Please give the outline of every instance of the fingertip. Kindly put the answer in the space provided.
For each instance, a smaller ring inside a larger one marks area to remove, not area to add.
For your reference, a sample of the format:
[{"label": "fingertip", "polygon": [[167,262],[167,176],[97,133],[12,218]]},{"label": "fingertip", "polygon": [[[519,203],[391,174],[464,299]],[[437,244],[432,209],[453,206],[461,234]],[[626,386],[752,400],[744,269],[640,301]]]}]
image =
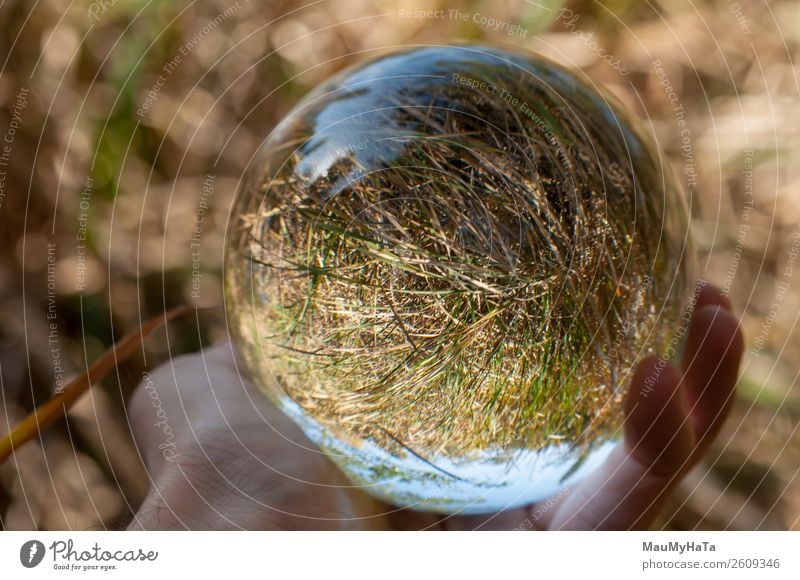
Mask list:
[{"label": "fingertip", "polygon": [[730,311],[720,305],[707,305],[696,310],[692,319],[686,345],[683,363],[684,369],[688,369],[692,365],[706,365],[713,361],[726,362],[728,367],[733,365],[738,373],[739,362],[744,349],[744,340],[739,321]]},{"label": "fingertip", "polygon": [[732,303],[727,295],[720,289],[700,278],[697,284],[695,292],[694,310],[695,312],[707,306],[712,306],[716,305],[721,307],[729,312],[733,311]]}]

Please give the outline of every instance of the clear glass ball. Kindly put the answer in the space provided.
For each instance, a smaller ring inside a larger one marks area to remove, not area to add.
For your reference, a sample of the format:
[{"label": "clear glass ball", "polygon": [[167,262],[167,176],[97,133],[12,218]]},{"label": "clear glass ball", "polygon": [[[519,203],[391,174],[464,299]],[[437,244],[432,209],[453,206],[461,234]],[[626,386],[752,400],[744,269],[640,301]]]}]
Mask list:
[{"label": "clear glass ball", "polygon": [[477,513],[501,510],[542,499],[577,481],[602,461],[621,434],[624,400],[632,368],[646,355],[677,350],[682,314],[691,290],[693,262],[685,197],[641,126],[613,100],[568,71],[542,58],[478,46],[415,48],[373,59],[343,72],[307,95],[266,139],[238,194],[228,240],[225,270],[226,305],[234,341],[254,382],[361,488],[395,505],[446,513]]}]

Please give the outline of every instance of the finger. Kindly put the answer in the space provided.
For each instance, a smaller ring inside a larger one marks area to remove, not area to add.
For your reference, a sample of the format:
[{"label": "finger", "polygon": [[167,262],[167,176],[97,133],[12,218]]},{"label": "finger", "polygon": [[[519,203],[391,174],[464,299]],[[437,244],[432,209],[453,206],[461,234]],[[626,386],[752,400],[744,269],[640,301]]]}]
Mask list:
[{"label": "finger", "polygon": [[[670,371],[653,380],[653,374],[658,374],[658,368],[639,367],[632,385],[649,394],[650,402],[635,401],[636,388],[629,395],[625,445],[618,449],[605,466],[594,476],[580,485],[581,494],[571,494],[569,503],[559,508],[557,526],[583,529],[600,527],[614,529],[648,526],[654,518],[670,490],[678,480],[702,455],[718,432],[729,410],[732,401],[739,364],[744,346],[738,323],[730,312],[730,302],[715,288],[707,285],[700,288],[683,359],[683,376],[676,381],[673,366],[663,366]],[[592,486],[603,486],[597,493],[591,492]],[[625,495],[621,498],[614,495],[621,490]],[[663,411],[658,410],[659,403],[664,405]],[[676,430],[671,433],[670,423]]]},{"label": "finger", "polygon": [[728,297],[719,289],[709,284],[703,280],[699,280],[695,292],[695,300],[693,306],[695,312],[706,306],[720,306],[729,312],[732,312],[732,306]]},{"label": "finger", "polygon": [[650,524],[677,480],[676,475],[687,462],[692,451],[693,437],[687,418],[685,403],[680,391],[680,373],[675,367],[658,358],[650,357],[639,364],[634,374],[626,405],[625,441],[615,448],[604,465],[579,484],[562,502],[550,523],[551,529],[626,529],[643,528]]},{"label": "finger", "polygon": [[698,443],[695,455],[699,458],[719,431],[730,410],[733,401],[740,362],[744,348],[744,340],[737,320],[729,311],[718,305],[706,305],[696,311],[690,326],[682,363],[684,374],[684,392],[695,437]]},{"label": "finger", "polygon": [[626,419],[624,429],[624,442],[631,456],[652,474],[670,476],[685,465],[694,443],[694,438],[689,421],[682,389],[680,373],[673,365],[657,357],[650,357],[642,362],[636,369],[626,401]]}]

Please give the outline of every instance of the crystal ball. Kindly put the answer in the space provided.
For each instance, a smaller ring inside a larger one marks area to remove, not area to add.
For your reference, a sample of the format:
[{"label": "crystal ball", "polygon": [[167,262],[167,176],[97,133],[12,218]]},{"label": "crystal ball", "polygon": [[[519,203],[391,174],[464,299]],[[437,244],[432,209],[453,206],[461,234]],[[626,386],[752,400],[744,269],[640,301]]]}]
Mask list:
[{"label": "crystal ball", "polygon": [[394,505],[442,513],[486,513],[541,500],[580,479],[602,462],[622,434],[625,394],[634,365],[645,356],[676,348],[694,277],[686,198],[643,126],[606,93],[577,75],[541,57],[472,45],[417,48],[380,56],[344,71],[309,93],[265,139],[236,195],[225,260],[225,296],[232,337],[252,381],[342,469],[353,485]]}]

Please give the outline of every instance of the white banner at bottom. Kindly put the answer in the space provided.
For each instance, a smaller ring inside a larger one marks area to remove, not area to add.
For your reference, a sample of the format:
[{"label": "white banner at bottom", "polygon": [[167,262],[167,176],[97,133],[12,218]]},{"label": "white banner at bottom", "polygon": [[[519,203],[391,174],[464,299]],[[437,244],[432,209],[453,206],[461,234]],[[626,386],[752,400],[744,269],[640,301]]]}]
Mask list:
[{"label": "white banner at bottom", "polygon": [[309,578],[334,579],[481,578],[540,577],[544,575],[573,578],[582,573],[588,578],[674,578],[677,571],[685,578],[800,578],[800,533],[784,532],[366,532],[0,532],[0,572],[4,578],[163,578],[190,573],[202,574],[202,578]]}]

